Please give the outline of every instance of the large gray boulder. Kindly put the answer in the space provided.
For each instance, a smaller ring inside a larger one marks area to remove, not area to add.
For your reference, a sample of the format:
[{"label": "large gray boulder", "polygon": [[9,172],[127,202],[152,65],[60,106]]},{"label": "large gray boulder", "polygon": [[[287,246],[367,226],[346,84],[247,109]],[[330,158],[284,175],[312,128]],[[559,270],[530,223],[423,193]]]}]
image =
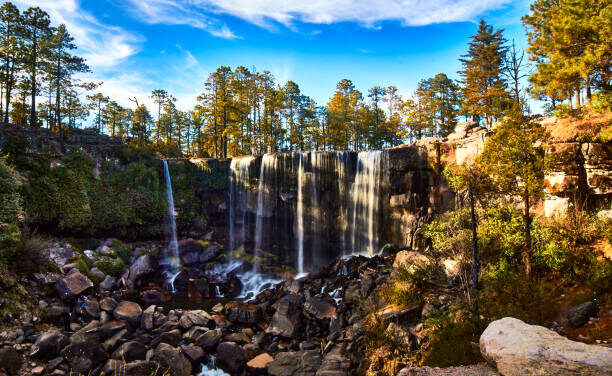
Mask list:
[{"label": "large gray boulder", "polygon": [[175,376],[190,376],[192,371],[192,366],[189,360],[180,352],[174,347],[166,343],[160,343],[156,348],[154,352],[153,359],[159,362],[163,369],[169,369],[170,373]]},{"label": "large gray boulder", "polygon": [[56,357],[60,352],[60,350],[68,344],[68,337],[58,330],[50,330],[40,335],[30,349],[30,356],[39,359],[50,359]]},{"label": "large gray boulder", "polygon": [[132,327],[139,327],[142,313],[141,307],[136,303],[129,301],[121,301],[114,310],[113,313],[114,317],[118,320],[124,320],[128,322]]},{"label": "large gray boulder", "polygon": [[291,338],[296,335],[302,324],[302,309],[303,299],[301,296],[294,294],[289,294],[279,300],[276,311],[273,316],[270,325],[266,330],[266,333],[276,336]]},{"label": "large gray boulder", "polygon": [[58,293],[61,298],[65,300],[71,299],[79,295],[89,288],[93,287],[93,283],[89,278],[77,271],[59,280],[55,284],[55,289]]},{"label": "large gray boulder", "polygon": [[612,375],[612,349],[605,347],[572,341],[544,327],[527,324],[520,320],[511,317],[507,317],[491,323],[480,337],[480,352],[491,364],[495,365],[500,373],[505,376],[534,375]]},{"label": "large gray boulder", "polygon": [[233,342],[223,342],[218,345],[217,350],[217,364],[223,369],[233,374],[239,373],[243,371],[247,361],[246,356],[244,349],[237,344]]},{"label": "large gray boulder", "polygon": [[322,358],[318,350],[308,350],[304,351],[296,351],[282,352],[277,354],[272,362],[267,363],[267,371],[270,376],[292,376],[297,375],[301,376],[312,375],[314,376],[321,366],[322,362]]},{"label": "large gray boulder", "polygon": [[158,264],[154,257],[148,254],[146,254],[137,258],[134,262],[129,269],[129,278],[131,281],[135,281],[142,277],[152,273],[158,268]]}]

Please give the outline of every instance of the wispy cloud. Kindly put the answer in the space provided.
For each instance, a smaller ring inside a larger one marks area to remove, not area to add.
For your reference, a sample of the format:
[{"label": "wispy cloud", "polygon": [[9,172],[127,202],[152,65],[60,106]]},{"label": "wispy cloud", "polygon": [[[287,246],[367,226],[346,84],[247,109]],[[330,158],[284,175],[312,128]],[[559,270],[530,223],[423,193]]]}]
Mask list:
[{"label": "wispy cloud", "polygon": [[[405,25],[416,26],[447,22],[470,21],[487,11],[498,9],[514,0],[369,0],[317,0],[303,1],[269,0],[153,0],[146,1],[128,0],[142,18],[151,23],[179,23],[210,30],[219,26],[212,15],[217,14],[228,14],[269,29],[275,29],[274,23],[281,24],[293,30],[296,22],[316,24],[329,24],[339,22],[357,22],[366,27],[376,27],[378,22],[390,20],[400,21]],[[236,37],[230,31],[226,37]]]},{"label": "wispy cloud", "polygon": [[144,41],[142,37],[118,27],[102,23],[93,16],[83,10],[77,0],[16,0],[16,5],[23,9],[30,6],[39,6],[49,14],[53,24],[65,23],[73,37],[82,55],[86,60],[89,66],[95,70],[116,66],[139,51],[139,45]]},{"label": "wispy cloud", "polygon": [[229,39],[239,38],[229,27],[209,14],[209,7],[205,4],[198,1],[154,0],[128,0],[126,3],[126,9],[137,19],[142,22],[150,24],[186,25],[205,30],[214,36]]}]

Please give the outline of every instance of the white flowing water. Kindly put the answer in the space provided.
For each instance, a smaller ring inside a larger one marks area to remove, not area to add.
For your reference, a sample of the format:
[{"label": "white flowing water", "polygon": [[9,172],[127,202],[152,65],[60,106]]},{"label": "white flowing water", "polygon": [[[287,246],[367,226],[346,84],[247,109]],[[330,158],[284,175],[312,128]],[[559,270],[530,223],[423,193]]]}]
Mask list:
[{"label": "white flowing water", "polygon": [[[249,168],[255,157],[250,157],[235,158],[231,159],[230,168],[229,227],[229,251],[234,250],[245,242],[247,229],[246,218],[248,203],[248,186],[250,178],[249,172]],[[239,228],[239,233],[236,229],[237,225]]]},{"label": "white flowing water", "polygon": [[304,273],[304,180],[305,176],[304,169],[304,155],[300,152],[299,157],[298,175],[297,173],[298,185],[296,214],[297,230],[297,246],[298,250],[297,265],[297,271],[300,275]]},{"label": "white flowing water", "polygon": [[180,260],[178,247],[176,223],[176,212],[174,204],[171,180],[167,161],[163,159],[163,164],[164,168],[167,198],[168,213],[170,224],[170,243],[169,241],[167,256],[165,262],[166,269],[164,273],[167,279],[167,282],[174,292],[174,281],[180,270]]},{"label": "white flowing water", "polygon": [[353,211],[352,215],[351,244],[353,253],[363,253],[371,255],[378,251],[378,217],[380,204],[379,189],[381,174],[381,151],[371,151],[369,152],[360,152],[357,157],[355,176],[355,181],[352,188],[351,196]]},{"label": "white flowing water", "polygon": [[269,194],[267,191],[269,187],[266,184],[266,177],[274,170],[276,158],[271,154],[265,154],[262,158],[258,185],[257,204],[256,222],[255,231],[255,243],[253,255],[254,255],[253,270],[255,272],[259,271],[260,255],[261,250],[262,252],[264,231],[264,209],[265,201],[270,199]]}]

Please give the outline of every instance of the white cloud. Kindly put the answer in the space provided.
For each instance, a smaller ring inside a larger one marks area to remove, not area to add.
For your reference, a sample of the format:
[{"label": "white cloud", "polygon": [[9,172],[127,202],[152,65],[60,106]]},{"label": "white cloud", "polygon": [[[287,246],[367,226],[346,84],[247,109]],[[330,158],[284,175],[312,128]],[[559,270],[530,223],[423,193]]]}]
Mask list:
[{"label": "white cloud", "polygon": [[[424,25],[447,22],[470,21],[486,11],[500,8],[514,0],[310,0],[306,1],[296,0],[291,1],[285,0],[151,0],[147,1],[129,0],[141,15],[152,23],[178,23],[208,29],[216,25],[210,14],[229,14],[267,28],[274,28],[271,21],[282,24],[292,29],[296,21],[314,24],[329,24],[337,22],[358,22],[367,27],[376,27],[377,22],[388,20],[399,20],[405,25]],[[230,32],[229,37],[236,36]]]},{"label": "white cloud", "polygon": [[239,38],[226,25],[207,14],[206,7],[202,7],[200,3],[195,4],[190,0],[185,1],[167,0],[128,0],[126,3],[126,9],[132,13],[139,21],[151,24],[186,25],[205,30],[214,36],[229,39]]},{"label": "white cloud", "polygon": [[17,0],[16,5],[23,9],[32,6],[38,6],[47,12],[50,16],[52,23],[56,25],[61,23],[65,23],[71,35],[75,38],[75,42],[88,65],[94,70],[116,66],[139,51],[139,44],[143,41],[142,37],[131,33],[119,27],[103,24],[94,17],[81,9],[77,0]]}]

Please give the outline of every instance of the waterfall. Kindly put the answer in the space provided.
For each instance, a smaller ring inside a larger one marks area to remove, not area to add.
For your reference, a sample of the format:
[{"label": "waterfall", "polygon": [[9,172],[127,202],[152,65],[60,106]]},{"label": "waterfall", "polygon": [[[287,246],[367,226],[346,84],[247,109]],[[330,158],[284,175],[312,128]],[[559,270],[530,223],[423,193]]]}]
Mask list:
[{"label": "waterfall", "polygon": [[370,255],[374,254],[378,249],[378,230],[380,199],[379,194],[379,189],[381,173],[381,151],[358,152],[355,174],[355,180],[352,187],[351,195],[352,207],[353,211],[352,215],[351,244],[353,253],[366,253]]},{"label": "waterfall", "polygon": [[298,179],[297,206],[296,210],[297,232],[297,247],[298,251],[297,264],[297,270],[298,274],[304,274],[304,201],[304,163],[304,157],[302,153],[299,153],[299,162],[297,178]]},{"label": "waterfall", "polygon": [[164,168],[167,198],[168,214],[170,222],[171,237],[165,262],[167,268],[164,272],[173,291],[174,289],[173,282],[180,269],[180,260],[178,246],[176,224],[176,213],[174,204],[171,180],[167,160],[163,160],[163,164]]},{"label": "waterfall", "polygon": [[258,186],[256,222],[255,231],[255,244],[253,253],[254,257],[253,270],[258,271],[260,259],[260,252],[263,246],[264,226],[264,210],[265,200],[267,203],[270,199],[269,195],[271,190],[266,184],[266,178],[269,177],[269,173],[274,173],[276,157],[272,154],[265,154],[262,158]]},{"label": "waterfall", "polygon": [[248,199],[248,188],[250,177],[249,168],[255,157],[243,157],[241,158],[232,158],[230,165],[229,221],[229,250],[231,251],[244,244],[246,240]]}]

